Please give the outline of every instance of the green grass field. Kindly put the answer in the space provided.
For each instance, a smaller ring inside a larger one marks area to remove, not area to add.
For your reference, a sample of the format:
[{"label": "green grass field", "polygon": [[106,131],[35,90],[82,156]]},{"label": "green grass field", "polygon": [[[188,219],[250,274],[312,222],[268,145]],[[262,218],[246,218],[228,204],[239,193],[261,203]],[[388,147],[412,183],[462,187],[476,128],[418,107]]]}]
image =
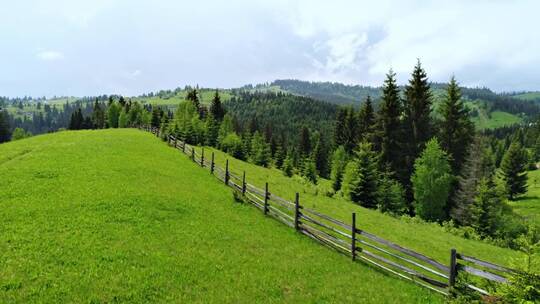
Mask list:
[{"label": "green grass field", "polygon": [[488,115],[482,111],[479,111],[479,116],[472,119],[478,129],[492,129],[496,128],[510,125],[523,122],[522,118],[516,115],[507,112],[497,111],[492,112]]},{"label": "green grass field", "polygon": [[[231,190],[176,150],[168,147],[150,134],[135,129],[65,132],[38,136],[0,145],[0,291],[0,303],[258,303],[443,303],[441,297],[427,290],[365,266],[316,243],[273,219],[264,217],[258,209],[234,202]],[[360,212],[360,222],[371,229],[399,235],[398,240],[414,242],[429,232],[439,232],[431,228],[404,224],[373,212],[357,208]],[[262,174],[256,181],[266,180],[265,175],[273,175],[272,186],[286,197],[296,187],[294,181],[276,188],[277,181],[286,181],[276,171],[254,168],[247,164],[252,179],[257,171]],[[435,250],[456,240],[449,235],[432,235],[433,241],[424,241],[418,246]],[[464,241],[469,246],[496,255],[512,256],[512,252]],[[346,212],[355,208],[340,201],[325,209]],[[313,200],[310,204],[323,208],[328,200]],[[303,203],[308,204],[308,194],[302,194]],[[240,162],[234,162],[234,168],[240,168]]]},{"label": "green grass field", "polygon": [[[187,91],[183,90],[171,98],[163,99],[157,96],[149,97],[139,97],[131,98],[135,101],[138,101],[144,104],[150,104],[160,106],[176,106],[181,102],[186,100]],[[199,91],[200,95],[200,99],[201,104],[210,104],[215,94],[215,90],[203,89]],[[222,102],[226,102],[228,100],[232,97],[230,90],[219,90]]]},{"label": "green grass field", "polygon": [[528,171],[528,190],[526,195],[514,202],[511,202],[512,207],[514,208],[515,212],[521,215],[526,219],[536,224],[540,225],[540,170],[533,171]]},{"label": "green grass field", "polygon": [[525,100],[535,100],[540,99],[540,92],[529,92],[527,93],[520,94],[513,96],[516,98],[522,99]]},{"label": "green grass field", "polygon": [[[248,182],[263,189],[265,182],[269,182],[269,191],[293,202],[296,191],[300,193],[300,204],[309,207],[343,221],[347,223],[351,223],[351,212],[357,212],[357,225],[362,229],[436,259],[440,262],[447,264],[450,256],[450,249],[454,248],[464,254],[473,256],[503,265],[509,265],[511,260],[519,256],[519,252],[490,245],[486,243],[462,238],[447,232],[439,225],[411,220],[407,221],[384,214],[378,211],[364,208],[352,203],[337,195],[333,197],[328,197],[323,194],[325,188],[329,190],[330,180],[319,180],[319,186],[315,186],[306,182],[298,176],[291,178],[284,176],[281,171],[273,168],[264,168],[232,158],[220,151],[206,147],[204,152],[209,158],[210,152],[214,152],[217,165],[224,168],[225,160],[229,158],[231,171],[239,176],[245,171]],[[197,148],[198,154],[201,148]]]}]

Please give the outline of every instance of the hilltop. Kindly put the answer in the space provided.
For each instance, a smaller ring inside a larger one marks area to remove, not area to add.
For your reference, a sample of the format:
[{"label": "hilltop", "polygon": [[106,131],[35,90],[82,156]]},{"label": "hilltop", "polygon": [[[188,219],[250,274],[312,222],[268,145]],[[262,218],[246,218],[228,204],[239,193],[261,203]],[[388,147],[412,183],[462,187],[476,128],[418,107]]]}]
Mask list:
[{"label": "hilltop", "polygon": [[38,136],[0,145],[0,215],[2,219],[0,239],[0,302],[19,303],[36,302],[124,302],[137,303],[160,302],[236,303],[248,300],[255,302],[289,302],[436,303],[444,300],[433,293],[360,264],[352,264],[350,260],[304,237],[273,220],[263,216],[254,208],[235,202],[229,189],[178,153],[147,133],[132,129],[111,129],[96,131],[72,131]]}]

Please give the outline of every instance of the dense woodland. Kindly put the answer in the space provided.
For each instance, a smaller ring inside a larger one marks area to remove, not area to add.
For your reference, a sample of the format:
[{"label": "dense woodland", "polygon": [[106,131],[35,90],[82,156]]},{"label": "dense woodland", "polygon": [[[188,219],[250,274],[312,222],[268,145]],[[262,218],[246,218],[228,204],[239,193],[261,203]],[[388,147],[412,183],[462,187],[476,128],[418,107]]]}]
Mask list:
[{"label": "dense woodland", "polygon": [[[5,111],[0,111],[0,140],[5,141],[65,128],[72,130],[133,127],[145,124],[161,128],[163,136],[173,134],[191,144],[216,147],[238,158],[262,166],[280,168],[286,176],[299,175],[315,185],[320,178],[331,179],[332,188],[322,190],[323,194],[343,196],[354,203],[398,216],[407,215],[451,226],[470,237],[481,238],[499,245],[513,247],[516,236],[525,233],[527,227],[512,211],[505,201],[517,199],[526,192],[527,170],[534,169],[540,158],[540,125],[537,120],[526,124],[478,132],[472,123],[470,110],[464,105],[464,98],[489,100],[493,107],[533,115],[538,114],[538,106],[533,102],[518,102],[510,96],[497,95],[486,89],[462,89],[453,77],[447,85],[431,84],[422,66],[418,62],[406,86],[398,86],[394,72],[389,72],[382,87],[373,92],[377,101],[367,94],[360,107],[341,106],[283,92],[272,93],[246,89],[237,91],[229,102],[223,103],[217,90],[209,106],[201,103],[200,92],[195,88],[187,88],[186,100],[173,109],[134,102],[121,96],[101,96],[64,104],[61,109],[38,101],[33,117],[14,118]],[[444,92],[442,101],[434,112],[433,86]],[[0,105],[13,104],[23,107],[29,100],[3,98]],[[305,84],[295,81],[280,81],[272,85],[295,86],[301,91]],[[340,89],[339,85],[329,83],[320,90],[327,92]],[[163,96],[175,95],[175,91],[160,91]],[[359,86],[353,94],[363,94],[365,88]]]}]

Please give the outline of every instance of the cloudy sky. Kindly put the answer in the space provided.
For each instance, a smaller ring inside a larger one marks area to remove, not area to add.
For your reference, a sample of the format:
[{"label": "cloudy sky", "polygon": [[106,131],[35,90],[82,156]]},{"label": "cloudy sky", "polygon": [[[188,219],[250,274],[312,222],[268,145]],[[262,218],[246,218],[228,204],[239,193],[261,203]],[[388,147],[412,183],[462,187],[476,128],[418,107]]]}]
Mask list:
[{"label": "cloudy sky", "polygon": [[0,95],[15,96],[90,95],[116,93],[131,95],[192,84],[208,87],[232,87],[287,78],[322,81],[336,81],[354,84],[380,85],[388,68],[393,68],[401,83],[406,80],[417,58],[421,59],[432,81],[446,81],[453,73],[462,84],[470,86],[487,86],[498,91],[540,90],[540,36],[537,19],[540,1],[487,0],[463,1],[383,1],[335,0],[329,1],[303,0],[295,1],[273,0],[188,1],[180,0],[19,0],[2,2],[0,29]]}]

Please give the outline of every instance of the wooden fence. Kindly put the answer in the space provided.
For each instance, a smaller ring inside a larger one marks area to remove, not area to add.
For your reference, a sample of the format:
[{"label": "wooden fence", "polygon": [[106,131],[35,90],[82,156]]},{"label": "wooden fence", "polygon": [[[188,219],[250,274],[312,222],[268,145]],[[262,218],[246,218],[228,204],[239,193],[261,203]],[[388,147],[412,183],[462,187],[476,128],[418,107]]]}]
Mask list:
[{"label": "wooden fence", "polygon": [[[487,285],[508,283],[507,277],[517,271],[459,253],[454,249],[449,250],[449,264],[444,264],[424,255],[391,242],[363,230],[356,226],[356,214],[352,212],[350,224],[341,221],[300,205],[300,198],[297,192],[293,202],[280,197],[270,191],[268,182],[262,190],[247,182],[245,172],[240,175],[232,172],[227,159],[225,168],[221,168],[216,165],[214,159],[214,153],[206,155],[203,147],[200,154],[196,152],[194,147],[170,135],[166,140],[172,146],[190,157],[192,161],[207,169],[222,182],[242,195],[245,200],[261,210],[265,215],[270,216],[290,227],[320,243],[332,248],[351,257],[353,261],[362,261],[376,268],[380,269],[444,295],[449,295],[449,289],[455,285],[458,273],[464,272],[469,274],[470,280],[466,286],[484,295],[489,295],[488,291],[477,286],[483,279]],[[141,129],[151,132],[159,137],[160,133],[159,129],[150,127],[141,127]]]}]

